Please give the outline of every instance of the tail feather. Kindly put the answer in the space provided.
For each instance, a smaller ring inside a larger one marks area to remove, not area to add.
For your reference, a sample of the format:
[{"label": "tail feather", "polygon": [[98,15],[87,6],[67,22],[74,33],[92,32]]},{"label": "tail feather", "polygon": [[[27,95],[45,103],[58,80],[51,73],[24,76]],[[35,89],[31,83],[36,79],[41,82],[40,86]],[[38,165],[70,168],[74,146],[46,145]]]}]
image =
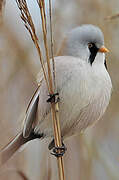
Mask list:
[{"label": "tail feather", "polygon": [[5,162],[9,160],[16,151],[23,145],[30,140],[28,139],[30,138],[24,138],[22,132],[20,132],[14,139],[3,148],[0,152],[0,165],[4,164]]}]

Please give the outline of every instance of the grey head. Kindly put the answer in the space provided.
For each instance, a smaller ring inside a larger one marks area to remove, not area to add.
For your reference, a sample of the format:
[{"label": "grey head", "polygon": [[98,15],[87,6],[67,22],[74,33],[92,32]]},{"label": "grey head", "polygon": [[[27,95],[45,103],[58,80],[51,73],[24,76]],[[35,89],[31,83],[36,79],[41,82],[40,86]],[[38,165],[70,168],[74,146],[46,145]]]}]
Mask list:
[{"label": "grey head", "polygon": [[89,61],[90,59],[91,64],[92,64],[99,50],[101,53],[100,49],[103,47],[103,51],[102,52],[107,52],[106,49],[107,51],[106,47],[104,50],[104,37],[102,31],[96,26],[88,24],[84,25],[82,25],[78,27],[75,28],[68,33],[66,37],[65,47],[65,55],[73,56],[78,57],[79,57],[83,60]]}]

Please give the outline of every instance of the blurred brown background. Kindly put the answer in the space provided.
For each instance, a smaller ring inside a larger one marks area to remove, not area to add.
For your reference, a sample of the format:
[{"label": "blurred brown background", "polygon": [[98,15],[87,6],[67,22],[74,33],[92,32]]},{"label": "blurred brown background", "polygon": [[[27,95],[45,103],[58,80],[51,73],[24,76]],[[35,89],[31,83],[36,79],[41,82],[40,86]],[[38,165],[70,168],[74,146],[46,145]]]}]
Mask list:
[{"label": "blurred brown background", "polygon": [[[101,121],[100,121],[93,127],[87,129],[83,135],[71,138],[65,142],[68,149],[64,159],[65,159],[65,170],[66,180],[101,180],[119,180],[119,19],[118,17],[112,20],[105,20],[106,17],[119,13],[119,0],[85,0],[61,0],[59,1],[53,0],[53,30],[55,53],[56,54],[63,38],[66,32],[72,28],[82,24],[88,23],[98,25],[104,33],[106,47],[111,51],[107,56],[108,70],[112,79],[113,85],[113,92],[110,104],[106,112]],[[2,23],[0,18],[0,98],[0,149],[11,140],[21,128],[24,115],[26,108],[32,94],[37,86],[36,81],[36,76],[40,68],[40,65],[37,53],[34,47],[29,35],[26,31],[19,16],[19,12],[16,5],[15,0],[6,0],[6,4],[3,21]],[[57,180],[57,170],[56,159],[51,156],[46,146],[48,142],[42,142],[35,140],[34,142],[30,142],[26,148],[22,152],[18,153],[5,165],[3,167],[0,172],[0,180],[7,180],[26,179],[18,171],[25,173],[28,180]],[[40,41],[41,47],[43,47],[42,36],[40,24],[39,11],[35,0],[28,0],[28,4],[34,20]],[[48,3],[45,4],[48,8]]]}]

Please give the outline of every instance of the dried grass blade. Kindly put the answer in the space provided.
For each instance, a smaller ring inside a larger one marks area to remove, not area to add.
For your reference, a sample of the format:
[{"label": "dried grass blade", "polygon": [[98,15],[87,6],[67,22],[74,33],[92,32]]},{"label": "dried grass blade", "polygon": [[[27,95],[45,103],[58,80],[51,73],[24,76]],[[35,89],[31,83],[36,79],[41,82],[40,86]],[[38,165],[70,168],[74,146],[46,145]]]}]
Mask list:
[{"label": "dried grass blade", "polygon": [[47,71],[46,71],[44,63],[43,58],[40,47],[38,42],[38,38],[36,34],[34,23],[33,23],[31,15],[28,8],[26,0],[16,0],[17,5],[21,13],[21,18],[23,21],[26,28],[29,32],[34,43],[39,55],[40,59],[41,66],[43,71],[44,77],[47,85],[48,91],[49,89],[49,85],[47,75]]},{"label": "dried grass blade", "polygon": [[[50,62],[48,49],[47,36],[46,24],[45,19],[46,21],[45,17],[47,17],[43,14],[45,14],[45,8],[44,10],[45,5],[44,4],[44,0],[37,0],[38,3],[40,8],[41,15],[42,21],[42,25],[44,40],[45,49],[46,53],[47,63],[48,73],[50,89],[50,93],[53,94],[54,92],[52,78],[51,70],[50,66]],[[51,103],[52,120],[53,122],[54,134],[55,144],[57,147],[61,147],[62,146],[61,135],[60,125],[59,116],[59,112],[58,101],[55,105],[55,103]],[[63,157],[57,157],[58,164],[59,178],[60,180],[64,180],[65,178],[64,174],[64,170]],[[52,31],[51,14],[51,7],[50,8],[50,25],[51,35],[52,35]],[[52,45],[51,50],[52,48],[52,58],[54,61],[53,53],[53,43],[50,44]],[[54,72],[55,70],[55,61],[54,63]],[[52,42],[52,37],[51,38],[51,42]],[[50,7],[51,5],[51,4],[50,2]]]}]

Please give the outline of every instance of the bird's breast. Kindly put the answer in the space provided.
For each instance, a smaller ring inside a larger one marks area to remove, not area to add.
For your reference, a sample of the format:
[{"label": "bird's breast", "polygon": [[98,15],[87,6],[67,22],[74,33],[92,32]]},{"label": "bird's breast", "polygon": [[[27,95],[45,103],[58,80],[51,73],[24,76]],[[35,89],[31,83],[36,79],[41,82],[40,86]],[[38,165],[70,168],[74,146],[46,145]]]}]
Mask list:
[{"label": "bird's breast", "polygon": [[112,85],[110,77],[106,69],[102,69],[102,72],[95,72],[95,74],[91,74],[92,77],[90,77],[90,75],[85,88],[84,90],[85,92],[84,102],[86,98],[88,101],[87,105],[85,106],[81,109],[78,117],[74,124],[73,124],[71,132],[71,135],[76,133],[77,131],[78,133],[86,129],[88,126],[93,124],[101,118],[105,111],[109,103],[112,89]]},{"label": "bird's breast", "polygon": [[[88,65],[84,62],[76,60],[78,59],[68,57],[65,61],[57,61],[56,65],[57,73],[57,89],[59,93],[60,100],[59,105],[59,111],[61,128],[62,136],[66,137],[76,133],[80,133],[84,129],[91,124],[92,124],[101,117],[104,113],[109,103],[111,91],[111,81],[108,73],[105,68],[101,66],[98,70],[93,70],[91,66]],[[48,92],[44,90],[46,89],[45,84],[41,88],[41,94],[39,102],[38,119],[38,123],[36,128],[36,132],[43,132],[47,136],[53,136],[52,122],[50,112],[51,112],[50,108],[50,104],[46,103]]]}]

